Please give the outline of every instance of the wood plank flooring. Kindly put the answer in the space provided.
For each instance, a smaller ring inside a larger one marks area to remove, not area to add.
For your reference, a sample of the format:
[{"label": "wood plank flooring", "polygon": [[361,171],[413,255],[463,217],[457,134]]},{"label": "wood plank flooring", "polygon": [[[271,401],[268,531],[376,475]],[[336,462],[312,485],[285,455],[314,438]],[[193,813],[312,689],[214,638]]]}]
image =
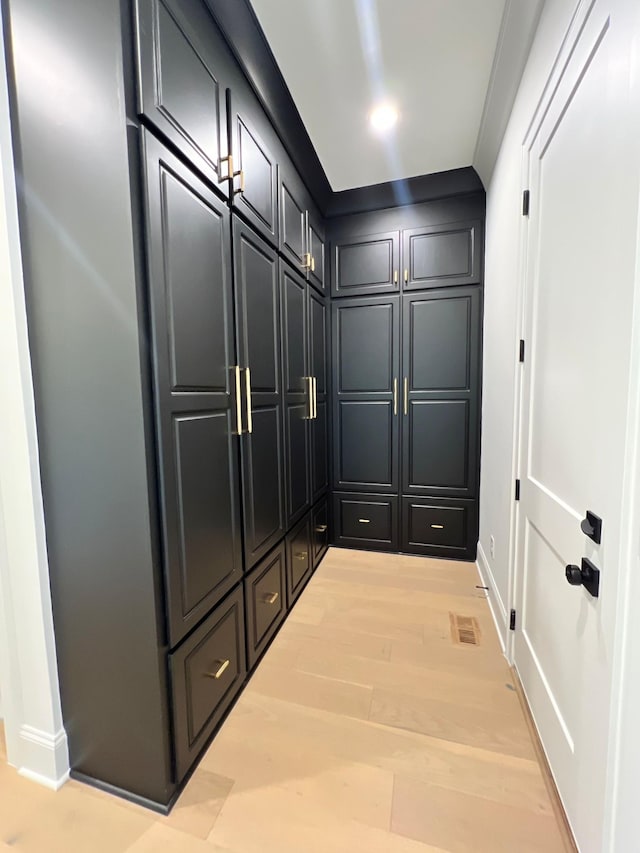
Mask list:
[{"label": "wood plank flooring", "polygon": [[[415,853],[559,853],[573,849],[556,819],[508,666],[501,654],[484,595],[474,587],[479,583],[474,565],[410,557],[331,549],[205,756],[171,815],[166,819],[72,781],[55,794],[24,779],[6,765],[0,766],[0,848],[36,853],[161,853]],[[452,634],[452,615],[475,618],[479,644],[467,644]]]}]

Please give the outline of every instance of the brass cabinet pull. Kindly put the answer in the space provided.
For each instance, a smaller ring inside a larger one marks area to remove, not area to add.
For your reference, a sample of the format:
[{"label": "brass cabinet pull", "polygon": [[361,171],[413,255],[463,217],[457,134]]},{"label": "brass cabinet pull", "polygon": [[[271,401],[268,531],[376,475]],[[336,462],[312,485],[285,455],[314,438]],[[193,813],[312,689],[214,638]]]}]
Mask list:
[{"label": "brass cabinet pull", "polygon": [[393,277],[393,281],[394,283],[398,283],[398,271],[396,268],[394,271]]},{"label": "brass cabinet pull", "polygon": [[240,177],[240,186],[237,190],[234,186],[234,193],[238,193],[243,194],[245,191],[245,174],[243,169],[241,169],[232,173],[232,177],[234,178],[238,176]]},{"label": "brass cabinet pull", "polygon": [[395,417],[397,414],[397,400],[398,382],[397,378],[394,378],[393,383],[393,413]]},{"label": "brass cabinet pull", "polygon": [[229,666],[231,660],[227,659],[223,661],[217,661],[220,665],[216,672],[211,673],[209,672],[204,673],[205,676],[210,678],[219,679]]},{"label": "brass cabinet pull", "polygon": [[241,436],[243,431],[242,424],[241,390],[241,369],[237,364],[234,368],[235,376],[236,411],[237,429],[237,434]]},{"label": "brass cabinet pull", "polygon": [[370,519],[360,518],[357,520],[361,523],[370,523]]},{"label": "brass cabinet pull", "polygon": [[317,419],[317,377],[312,377],[313,397],[313,419]]},{"label": "brass cabinet pull", "polygon": [[[228,180],[232,180],[234,176],[233,161],[233,155],[229,153],[229,155],[218,160],[218,183]],[[226,162],[228,164],[227,173],[226,175],[221,177],[220,175],[222,164]]]},{"label": "brass cabinet pull", "polygon": [[431,528],[434,529],[444,529],[444,525],[440,524],[431,524]]},{"label": "brass cabinet pull", "polygon": [[315,257],[313,256],[311,256],[311,272],[315,272]]},{"label": "brass cabinet pull", "polygon": [[248,433],[252,433],[253,431],[252,408],[251,393],[251,388],[250,369],[248,366],[245,370],[245,383],[247,402],[247,429]]},{"label": "brass cabinet pull", "polygon": [[307,559],[307,552],[299,552],[295,554],[295,558],[302,561]]},{"label": "brass cabinet pull", "polygon": [[323,524],[316,526],[316,528],[315,529],[317,533],[323,533],[327,531],[328,527],[328,525],[324,524]]},{"label": "brass cabinet pull", "polygon": [[263,600],[265,604],[271,605],[275,604],[275,603],[279,597],[279,592],[273,592],[271,593],[265,593]]},{"label": "brass cabinet pull", "polygon": [[406,416],[408,413],[408,378],[404,376],[404,415]]},{"label": "brass cabinet pull", "polygon": [[405,269],[404,272],[404,281],[407,282],[408,282],[409,278],[409,273],[408,269]]},{"label": "brass cabinet pull", "polygon": [[303,256],[302,268],[306,270],[312,269],[311,268],[311,254],[307,252]]},{"label": "brass cabinet pull", "polygon": [[313,385],[312,376],[303,377],[307,387],[306,390],[308,397],[308,412],[307,419],[309,420],[313,419]]}]

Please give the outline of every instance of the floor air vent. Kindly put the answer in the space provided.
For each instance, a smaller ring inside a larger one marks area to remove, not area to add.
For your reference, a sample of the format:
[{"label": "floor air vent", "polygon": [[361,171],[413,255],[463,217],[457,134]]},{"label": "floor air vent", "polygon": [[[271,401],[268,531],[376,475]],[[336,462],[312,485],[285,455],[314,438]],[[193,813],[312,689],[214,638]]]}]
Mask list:
[{"label": "floor air vent", "polygon": [[451,632],[454,643],[465,645],[479,645],[480,639],[480,631],[477,619],[473,617],[462,616],[454,613],[450,613]]}]

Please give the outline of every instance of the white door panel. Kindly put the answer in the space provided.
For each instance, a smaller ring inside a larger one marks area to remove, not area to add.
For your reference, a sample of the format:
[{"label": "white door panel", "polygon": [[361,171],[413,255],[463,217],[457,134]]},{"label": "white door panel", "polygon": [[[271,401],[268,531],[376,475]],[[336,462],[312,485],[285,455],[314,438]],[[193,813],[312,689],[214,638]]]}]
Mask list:
[{"label": "white door panel", "polygon": [[[520,626],[514,642],[514,657],[571,824],[584,853],[601,853],[608,725],[622,507],[621,503],[630,360],[640,149],[631,112],[629,63],[632,49],[632,0],[595,0],[588,12],[586,3],[566,55],[564,71],[551,90],[550,98],[530,137],[528,149],[531,201],[527,240],[525,330],[527,357],[523,368],[520,471],[521,497],[518,513],[517,602]],[[567,584],[565,565],[578,564],[587,556],[602,570],[600,598],[592,598],[584,588]],[[602,545],[593,544],[579,529],[587,507],[604,519]]]}]

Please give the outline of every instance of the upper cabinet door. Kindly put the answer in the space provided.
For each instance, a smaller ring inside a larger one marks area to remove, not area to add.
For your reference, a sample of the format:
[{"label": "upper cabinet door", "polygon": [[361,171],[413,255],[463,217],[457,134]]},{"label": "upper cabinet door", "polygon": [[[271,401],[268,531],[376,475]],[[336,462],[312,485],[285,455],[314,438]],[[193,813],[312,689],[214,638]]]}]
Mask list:
[{"label": "upper cabinet door", "polygon": [[400,236],[398,231],[388,232],[339,240],[332,248],[332,295],[337,297],[342,296],[363,295],[399,291],[399,254]]},{"label": "upper cabinet door", "polygon": [[482,247],[482,224],[478,221],[472,221],[425,227],[403,231],[403,290],[415,290],[481,283]]},{"label": "upper cabinet door", "polygon": [[326,264],[325,253],[325,241],[324,230],[321,226],[319,220],[313,213],[309,212],[307,232],[308,238],[308,251],[310,256],[307,273],[309,282],[321,292],[325,292],[325,268]]},{"label": "upper cabinet door", "polygon": [[225,196],[229,194],[226,92],[232,70],[231,56],[209,12],[200,0],[136,0],[139,112],[150,122]]},{"label": "upper cabinet door", "polygon": [[340,490],[385,493],[399,493],[399,481],[400,343],[399,295],[333,302],[332,307],[334,416],[334,441],[333,486]]},{"label": "upper cabinet door", "polygon": [[[234,176],[232,187],[234,207],[251,223],[260,234],[277,248],[278,244],[277,163],[273,148],[259,131],[249,116],[249,109],[233,94],[229,92],[229,111],[231,123],[232,157]],[[257,114],[259,107],[255,104],[252,113]]]},{"label": "upper cabinet door", "polygon": [[403,493],[471,498],[477,495],[478,463],[478,412],[480,393],[480,351],[481,287],[453,289],[403,296]]},{"label": "upper cabinet door", "polygon": [[234,359],[233,310],[229,222],[227,205],[148,133],[143,131],[145,178],[145,203],[152,339],[154,394],[157,428],[164,563],[169,593],[167,597],[170,646],[175,646],[242,577],[240,506],[235,388],[231,378]]},{"label": "upper cabinet door", "polygon": [[238,361],[242,371],[242,416],[243,434],[241,444],[244,522],[244,543],[246,568],[250,568],[274,546],[285,532],[285,508],[283,408],[278,258],[276,252],[247,225],[233,215],[233,246],[238,352]]},{"label": "upper cabinet door", "polygon": [[307,204],[306,193],[297,177],[291,169],[287,170],[281,168],[279,172],[279,192],[280,226],[279,244],[280,250],[295,268],[305,273],[308,267],[307,258]]}]

